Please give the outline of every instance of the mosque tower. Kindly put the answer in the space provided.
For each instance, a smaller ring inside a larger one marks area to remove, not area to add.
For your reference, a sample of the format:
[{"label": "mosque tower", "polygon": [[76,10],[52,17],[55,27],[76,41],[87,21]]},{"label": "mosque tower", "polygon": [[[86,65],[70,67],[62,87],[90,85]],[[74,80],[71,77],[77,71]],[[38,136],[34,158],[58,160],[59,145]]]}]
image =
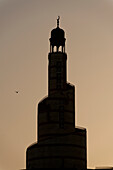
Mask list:
[{"label": "mosque tower", "polygon": [[77,128],[75,125],[75,87],[67,82],[67,55],[65,51],[65,33],[63,29],[59,28],[59,16],[57,22],[57,27],[51,31],[50,46],[50,51],[48,55],[49,64],[48,65],[48,96],[39,102],[38,106],[37,137],[37,142],[27,148],[26,155],[26,169],[29,170],[41,168],[68,168],[87,169],[87,158],[86,135],[86,128]]}]

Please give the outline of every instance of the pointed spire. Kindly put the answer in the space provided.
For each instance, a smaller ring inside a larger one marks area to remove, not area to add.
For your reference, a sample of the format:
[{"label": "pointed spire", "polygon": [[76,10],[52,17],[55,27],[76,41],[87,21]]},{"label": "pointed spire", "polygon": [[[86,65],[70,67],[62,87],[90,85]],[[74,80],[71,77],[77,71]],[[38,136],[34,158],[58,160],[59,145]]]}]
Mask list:
[{"label": "pointed spire", "polygon": [[57,26],[59,29],[59,24],[60,16],[58,16],[57,21]]}]

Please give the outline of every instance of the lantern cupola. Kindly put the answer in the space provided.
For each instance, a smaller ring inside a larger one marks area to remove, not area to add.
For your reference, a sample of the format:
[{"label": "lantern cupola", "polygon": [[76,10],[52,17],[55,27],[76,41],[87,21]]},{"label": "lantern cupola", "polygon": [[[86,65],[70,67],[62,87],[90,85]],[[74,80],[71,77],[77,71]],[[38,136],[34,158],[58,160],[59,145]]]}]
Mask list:
[{"label": "lantern cupola", "polygon": [[[57,28],[56,28],[51,31],[50,46],[50,53],[62,51],[60,52],[65,53],[65,39],[66,41],[65,37],[65,33],[63,29],[59,28],[59,22],[60,18],[58,15],[57,24]],[[61,46],[61,50],[59,49]],[[56,46],[56,51],[55,49]]]}]

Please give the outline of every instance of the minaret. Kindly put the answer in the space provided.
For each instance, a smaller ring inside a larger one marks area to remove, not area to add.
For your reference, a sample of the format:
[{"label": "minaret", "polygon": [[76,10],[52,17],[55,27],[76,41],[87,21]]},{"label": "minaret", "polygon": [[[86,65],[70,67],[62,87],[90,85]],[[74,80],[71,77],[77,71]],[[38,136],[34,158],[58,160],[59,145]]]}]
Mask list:
[{"label": "minaret", "polygon": [[[58,91],[66,89],[66,82],[67,84],[66,75],[66,64],[67,56],[65,52],[65,32],[61,29],[59,27],[59,21],[60,17],[58,17],[57,22],[57,28],[53,29],[51,32],[50,45],[49,62],[49,67],[48,76],[49,84],[48,88],[49,96],[57,91]],[[61,52],[60,50],[61,48]]]},{"label": "minaret", "polygon": [[48,65],[48,96],[39,102],[38,107],[37,143],[34,144],[27,148],[26,157],[26,169],[51,168],[68,168],[87,169],[87,161],[86,138],[86,129],[80,128],[75,128],[75,90],[74,86],[67,82],[67,65],[66,67],[67,61],[67,55],[65,51],[65,32],[59,26],[59,21],[60,17],[58,17],[57,22],[57,27],[51,31],[50,46],[50,51],[48,55],[49,64]]}]

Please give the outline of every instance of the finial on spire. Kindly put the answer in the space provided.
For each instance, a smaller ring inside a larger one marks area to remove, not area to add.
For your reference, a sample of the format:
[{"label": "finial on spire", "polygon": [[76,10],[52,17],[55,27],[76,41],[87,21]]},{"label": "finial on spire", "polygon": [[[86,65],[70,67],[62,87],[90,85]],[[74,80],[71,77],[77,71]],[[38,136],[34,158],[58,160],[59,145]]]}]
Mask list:
[{"label": "finial on spire", "polygon": [[59,27],[59,24],[60,16],[58,16],[57,21],[57,27]]}]

